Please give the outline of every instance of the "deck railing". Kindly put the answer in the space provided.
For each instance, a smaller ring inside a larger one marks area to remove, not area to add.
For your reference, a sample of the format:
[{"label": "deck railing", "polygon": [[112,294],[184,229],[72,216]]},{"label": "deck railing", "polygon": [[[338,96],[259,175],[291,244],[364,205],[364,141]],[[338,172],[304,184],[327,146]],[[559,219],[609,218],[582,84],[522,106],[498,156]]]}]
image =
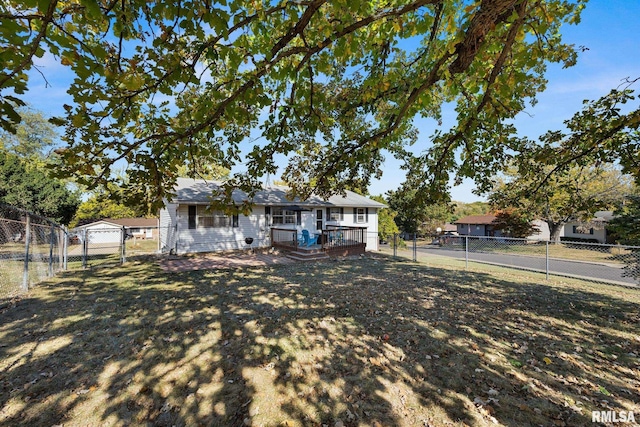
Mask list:
[{"label": "deck railing", "polygon": [[339,225],[327,225],[325,230],[323,230],[320,239],[323,251],[330,253],[341,254],[347,254],[364,253],[366,245],[367,233],[367,227],[337,226]]},{"label": "deck railing", "polygon": [[271,243],[273,247],[296,251],[298,248],[298,233],[296,229],[284,228],[271,228]]},{"label": "deck railing", "polygon": [[[319,249],[330,254],[351,254],[364,253],[366,245],[367,234],[366,227],[355,227],[347,226],[327,225],[325,229],[315,233],[318,237],[316,245],[304,249]],[[271,242],[273,247],[296,251],[301,247],[297,229],[285,228],[271,228],[271,229]]]}]

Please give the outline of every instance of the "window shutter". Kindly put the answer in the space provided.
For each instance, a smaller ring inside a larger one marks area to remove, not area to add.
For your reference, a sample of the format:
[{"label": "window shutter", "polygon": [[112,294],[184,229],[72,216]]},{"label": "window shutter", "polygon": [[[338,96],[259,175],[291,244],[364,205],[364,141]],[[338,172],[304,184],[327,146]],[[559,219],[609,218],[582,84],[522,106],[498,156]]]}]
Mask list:
[{"label": "window shutter", "polygon": [[327,207],[326,210],[326,221],[331,221],[331,208]]},{"label": "window shutter", "polygon": [[353,220],[354,224],[357,223],[357,208],[353,208]]},{"label": "window shutter", "polygon": [[239,216],[238,214],[234,214],[232,218],[232,227],[235,228],[239,227]]},{"label": "window shutter", "polygon": [[271,224],[271,207],[269,206],[265,206],[265,224],[266,226],[270,226]]},{"label": "window shutter", "polygon": [[365,208],[365,223],[368,223],[368,212],[369,214],[368,208]]},{"label": "window shutter", "polygon": [[344,219],[344,209],[342,206],[340,209],[340,220],[343,221]]},{"label": "window shutter", "polygon": [[188,208],[188,229],[196,229],[196,220],[197,222],[196,206],[194,205],[189,205]]},{"label": "window shutter", "polygon": [[301,225],[301,211],[296,211],[296,223],[297,225]]}]

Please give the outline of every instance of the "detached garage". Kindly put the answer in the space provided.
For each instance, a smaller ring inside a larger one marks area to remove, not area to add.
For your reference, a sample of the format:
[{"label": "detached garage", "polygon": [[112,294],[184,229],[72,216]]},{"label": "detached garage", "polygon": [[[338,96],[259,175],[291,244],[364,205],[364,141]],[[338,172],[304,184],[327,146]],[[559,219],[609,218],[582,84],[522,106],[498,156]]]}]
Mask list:
[{"label": "detached garage", "polygon": [[126,233],[141,239],[156,239],[158,234],[157,225],[158,227],[158,220],[154,218],[122,218],[120,219],[106,219],[86,224],[78,227],[74,230],[78,236],[79,240],[83,238],[85,229],[88,242],[92,244],[111,243],[119,244],[123,239],[123,227]]}]

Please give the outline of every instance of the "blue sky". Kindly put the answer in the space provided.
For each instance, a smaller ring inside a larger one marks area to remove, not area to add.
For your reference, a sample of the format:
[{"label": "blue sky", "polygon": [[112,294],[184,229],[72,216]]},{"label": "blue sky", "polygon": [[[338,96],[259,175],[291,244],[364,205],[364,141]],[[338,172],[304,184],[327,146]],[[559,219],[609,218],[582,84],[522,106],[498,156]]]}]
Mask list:
[{"label": "blue sky", "polygon": [[[582,108],[582,100],[587,99],[594,100],[599,98],[620,85],[623,79],[640,77],[640,0],[590,0],[582,14],[582,22],[578,25],[568,25],[563,28],[563,38],[566,43],[588,47],[587,51],[581,53],[575,66],[565,69],[558,65],[550,65],[546,76],[549,82],[546,91],[538,95],[538,104],[534,107],[529,107],[517,117],[515,123],[521,135],[534,139],[550,130],[559,130],[564,128],[563,122]],[[396,189],[403,181],[404,175],[400,170],[400,162],[387,155],[382,179],[374,181],[369,189],[372,194],[382,194],[389,190]],[[452,200],[464,202],[471,202],[484,199],[472,193],[475,186],[472,181],[467,180],[461,186],[451,188]],[[429,146],[429,138],[434,129],[434,122],[424,120],[415,122],[420,132],[417,145],[425,148]],[[445,130],[455,118],[453,111],[443,111]]]},{"label": "blue sky", "polygon": [[[529,107],[517,117],[515,123],[520,134],[534,139],[550,130],[559,130],[564,128],[563,122],[582,108],[582,101],[586,99],[594,100],[599,98],[620,85],[623,79],[640,77],[640,39],[637,34],[640,27],[640,0],[590,0],[582,14],[581,24],[563,27],[563,38],[566,43],[589,48],[579,55],[578,63],[573,67],[565,69],[555,64],[550,65],[546,76],[549,82],[546,91],[538,95],[538,104],[534,107]],[[402,170],[399,174],[400,163],[387,155],[382,179],[375,181],[370,187],[371,194],[382,194],[399,186],[404,178]],[[452,188],[452,200],[470,202],[484,199],[472,193],[475,186],[471,180],[467,180],[462,185]],[[418,143],[419,147],[428,147],[430,136],[434,129],[434,122],[423,120],[415,123],[420,132]],[[446,119],[455,120],[454,112],[443,111],[445,130],[447,124]]]},{"label": "blue sky", "polygon": [[[582,14],[582,22],[578,25],[563,27],[564,42],[589,48],[580,54],[577,65],[566,70],[554,64],[550,66],[547,75],[549,81],[546,91],[538,96],[538,105],[530,107],[516,118],[516,124],[521,135],[535,138],[549,130],[562,129],[564,121],[580,110],[584,99],[598,99],[620,84],[623,79],[640,77],[640,40],[638,36],[640,17],[640,0],[591,0]],[[48,81],[48,86],[39,74],[31,72],[30,90],[24,98],[35,108],[42,111],[48,116],[63,115],[62,104],[72,102],[66,91],[72,77],[66,68],[49,56],[36,61]],[[387,155],[382,178],[373,182],[370,188],[370,194],[382,194],[399,186],[404,178],[399,162]],[[475,185],[468,180],[461,186],[452,188],[452,200],[467,202],[483,199],[471,193]],[[418,150],[429,147],[429,138],[434,129],[434,122],[424,120],[415,122],[420,132],[417,144]],[[444,110],[443,115],[445,129],[454,118],[453,112]]]}]

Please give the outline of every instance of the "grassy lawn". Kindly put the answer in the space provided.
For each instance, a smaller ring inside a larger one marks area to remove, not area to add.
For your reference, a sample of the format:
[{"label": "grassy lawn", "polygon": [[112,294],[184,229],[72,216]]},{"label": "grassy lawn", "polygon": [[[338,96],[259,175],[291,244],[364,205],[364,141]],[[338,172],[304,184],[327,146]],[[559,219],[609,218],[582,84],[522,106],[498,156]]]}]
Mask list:
[{"label": "grassy lawn", "polygon": [[[4,259],[0,256],[0,304],[3,298],[9,298],[22,293],[21,288],[23,279],[24,263],[24,259]],[[49,269],[48,259],[39,259],[34,257],[35,261],[30,263],[28,274],[30,283],[38,283],[47,278]],[[57,263],[54,267],[58,267]]]},{"label": "grassy lawn", "polygon": [[150,254],[158,252],[158,240],[148,239],[128,239],[126,242],[126,253],[131,255],[140,254]]},{"label": "grassy lawn", "polygon": [[496,426],[591,426],[591,410],[640,411],[640,290],[569,280],[544,282],[541,276],[492,267],[463,272],[455,260],[431,258],[429,265],[398,261],[381,256],[263,268],[167,274],[153,263],[130,263],[124,267],[72,272],[40,285],[20,300],[4,301],[0,313],[0,425],[64,425],[359,426]]}]

